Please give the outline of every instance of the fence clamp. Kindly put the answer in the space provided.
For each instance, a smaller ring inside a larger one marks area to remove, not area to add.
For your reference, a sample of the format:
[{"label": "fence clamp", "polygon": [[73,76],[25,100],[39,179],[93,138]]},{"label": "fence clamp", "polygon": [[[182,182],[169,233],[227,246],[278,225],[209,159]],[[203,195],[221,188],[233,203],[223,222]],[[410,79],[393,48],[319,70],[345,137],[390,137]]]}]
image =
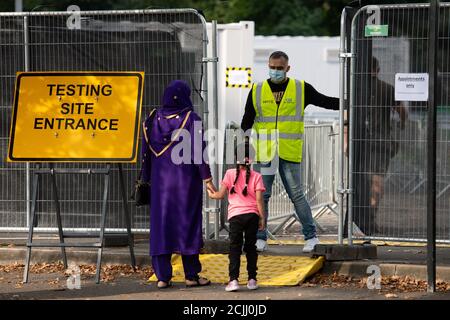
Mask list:
[{"label": "fence clamp", "polygon": [[340,58],[352,58],[356,57],[356,54],[355,53],[347,52],[341,52],[339,55]]},{"label": "fence clamp", "polygon": [[354,190],[352,189],[342,189],[338,188],[337,191],[337,193],[342,194],[353,194],[354,192]]},{"label": "fence clamp", "polygon": [[220,61],[219,60],[219,58],[217,57],[204,57],[202,60],[203,63],[216,62]]}]

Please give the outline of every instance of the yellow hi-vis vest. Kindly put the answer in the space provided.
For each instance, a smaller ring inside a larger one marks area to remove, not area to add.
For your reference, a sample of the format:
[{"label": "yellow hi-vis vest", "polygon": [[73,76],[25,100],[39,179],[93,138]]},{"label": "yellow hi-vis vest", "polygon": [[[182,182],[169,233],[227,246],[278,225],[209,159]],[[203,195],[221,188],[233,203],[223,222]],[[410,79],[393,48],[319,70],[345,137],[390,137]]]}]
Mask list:
[{"label": "yellow hi-vis vest", "polygon": [[261,83],[254,84],[252,88],[252,99],[256,114],[252,132],[252,143],[256,152],[256,161],[261,162],[269,162],[275,157],[276,151],[283,160],[295,162],[301,162],[304,137],[304,81],[289,79],[289,81],[279,106],[276,103],[271,89],[267,80]]}]

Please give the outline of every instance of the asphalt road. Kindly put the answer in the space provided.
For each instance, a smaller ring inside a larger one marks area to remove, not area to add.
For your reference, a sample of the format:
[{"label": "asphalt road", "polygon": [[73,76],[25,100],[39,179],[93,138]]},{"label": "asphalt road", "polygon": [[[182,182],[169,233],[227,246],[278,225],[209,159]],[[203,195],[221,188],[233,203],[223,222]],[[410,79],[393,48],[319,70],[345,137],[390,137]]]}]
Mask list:
[{"label": "asphalt road", "polygon": [[0,272],[0,300],[42,300],[65,299],[98,300],[182,300],[186,302],[198,300],[325,300],[396,300],[427,299],[450,300],[450,291],[429,294],[425,292],[397,292],[393,295],[388,289],[371,290],[353,285],[348,285],[340,288],[324,285],[308,283],[292,287],[262,287],[255,291],[250,291],[244,286],[241,291],[230,293],[224,291],[224,285],[214,284],[208,287],[194,288],[187,288],[181,283],[175,283],[173,287],[163,290],[157,289],[155,283],[149,283],[142,276],[136,275],[120,276],[107,282],[95,284],[93,278],[83,276],[81,283],[81,289],[68,289],[65,275],[60,272],[52,273],[30,274],[31,283],[21,284],[22,274],[19,270],[11,272]]}]

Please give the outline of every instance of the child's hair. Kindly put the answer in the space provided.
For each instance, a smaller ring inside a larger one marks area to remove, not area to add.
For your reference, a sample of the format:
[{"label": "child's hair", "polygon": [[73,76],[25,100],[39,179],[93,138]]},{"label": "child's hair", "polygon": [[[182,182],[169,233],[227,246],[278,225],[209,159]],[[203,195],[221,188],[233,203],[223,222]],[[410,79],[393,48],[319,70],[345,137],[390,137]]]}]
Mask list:
[{"label": "child's hair", "polygon": [[250,166],[251,159],[254,157],[254,150],[252,146],[247,142],[246,143],[242,143],[236,146],[235,150],[236,170],[236,176],[232,187],[230,190],[230,194],[236,193],[235,186],[240,174],[240,170],[241,166],[244,166],[246,170],[246,175],[245,186],[242,192],[243,196],[247,196],[248,192],[248,184],[251,173]]},{"label": "child's hair", "polygon": [[[246,179],[245,186],[242,192],[243,195],[247,197],[248,191],[247,192],[248,187],[248,183],[250,176],[251,171],[250,170],[250,164],[245,164],[246,172]],[[230,191],[230,194],[232,194],[236,193],[235,189],[235,185],[239,177],[240,173],[240,167],[242,166],[241,164],[237,164],[236,167],[236,177],[232,187]]]}]

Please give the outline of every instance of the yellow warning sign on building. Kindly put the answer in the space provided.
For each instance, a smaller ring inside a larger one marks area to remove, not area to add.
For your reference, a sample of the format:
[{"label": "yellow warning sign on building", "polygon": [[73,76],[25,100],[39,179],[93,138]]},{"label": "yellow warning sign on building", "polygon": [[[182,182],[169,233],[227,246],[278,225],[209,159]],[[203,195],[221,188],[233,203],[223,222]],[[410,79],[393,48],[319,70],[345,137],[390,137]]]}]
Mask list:
[{"label": "yellow warning sign on building", "polygon": [[8,156],[8,161],[53,162],[61,161],[68,162],[136,162],[137,154],[144,75],[142,72],[25,72],[17,74],[14,103],[12,115]]},{"label": "yellow warning sign on building", "polygon": [[252,83],[251,76],[251,68],[233,67],[227,67],[226,70],[226,87],[237,88],[250,88]]}]

